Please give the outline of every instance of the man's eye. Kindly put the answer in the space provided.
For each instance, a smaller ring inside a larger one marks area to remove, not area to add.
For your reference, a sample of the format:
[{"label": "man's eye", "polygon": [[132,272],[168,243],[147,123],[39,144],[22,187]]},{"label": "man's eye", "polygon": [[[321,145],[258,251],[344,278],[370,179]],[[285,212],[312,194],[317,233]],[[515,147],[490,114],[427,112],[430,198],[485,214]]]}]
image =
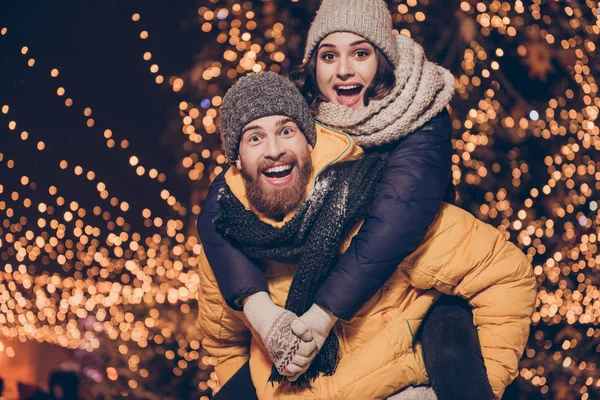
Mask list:
[{"label": "man's eye", "polygon": [[256,135],[252,136],[249,139],[250,142],[258,142],[260,139],[260,137]]}]

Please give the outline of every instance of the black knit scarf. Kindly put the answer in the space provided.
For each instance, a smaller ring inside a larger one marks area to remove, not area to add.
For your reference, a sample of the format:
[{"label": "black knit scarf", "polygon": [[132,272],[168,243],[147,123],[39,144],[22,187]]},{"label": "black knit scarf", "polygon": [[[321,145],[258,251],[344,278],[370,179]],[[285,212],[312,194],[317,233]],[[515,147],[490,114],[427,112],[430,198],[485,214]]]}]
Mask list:
[{"label": "black knit scarf", "polygon": [[[275,228],[263,222],[252,212],[247,210],[226,185],[219,195],[220,215],[215,221],[215,225],[225,237],[242,250],[249,257],[259,259],[269,259],[288,264],[298,264],[288,295],[285,308],[300,316],[310,308],[317,290],[330,274],[335,264],[342,241],[348,232],[364,215],[371,202],[387,160],[387,155],[380,153],[372,153],[357,161],[341,163],[329,168],[319,177],[315,188],[290,221],[281,228]],[[339,342],[335,334],[331,331],[319,353],[305,374],[291,384],[295,386],[307,385],[321,374],[332,375],[337,367]],[[282,382],[284,378],[273,367],[270,382]]]}]

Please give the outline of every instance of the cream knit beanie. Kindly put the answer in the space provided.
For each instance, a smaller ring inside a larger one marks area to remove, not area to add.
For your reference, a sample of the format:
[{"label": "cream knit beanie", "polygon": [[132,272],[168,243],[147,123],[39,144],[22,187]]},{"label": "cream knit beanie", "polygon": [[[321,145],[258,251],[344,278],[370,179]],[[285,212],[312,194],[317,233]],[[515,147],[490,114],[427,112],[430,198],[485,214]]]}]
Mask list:
[{"label": "cream knit beanie", "polygon": [[361,36],[368,40],[381,50],[394,66],[398,66],[399,58],[396,42],[394,38],[391,15],[385,0],[323,0],[320,8],[309,30],[305,52],[306,60],[310,57],[320,41],[331,33],[338,32],[350,32]]}]

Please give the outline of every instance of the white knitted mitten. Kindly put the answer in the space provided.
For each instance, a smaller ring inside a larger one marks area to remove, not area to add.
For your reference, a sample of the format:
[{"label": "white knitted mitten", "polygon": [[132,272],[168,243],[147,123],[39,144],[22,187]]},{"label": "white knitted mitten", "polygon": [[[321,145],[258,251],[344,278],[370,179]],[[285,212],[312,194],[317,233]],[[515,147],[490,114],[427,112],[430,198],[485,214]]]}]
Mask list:
[{"label": "white knitted mitten", "polygon": [[296,356],[307,357],[316,352],[317,346],[315,341],[308,335],[304,336],[309,340],[303,341],[293,333],[290,326],[293,322],[298,320],[298,317],[292,312],[278,306],[273,303],[268,293],[264,292],[259,292],[249,297],[244,306],[244,312],[248,320],[252,326],[260,336],[266,349],[278,372],[284,376],[292,375],[287,369],[291,362]]},{"label": "white knitted mitten", "polygon": [[[294,334],[304,341],[312,339],[315,341],[318,350],[321,349],[328,335],[338,319],[331,313],[314,303],[309,310],[305,313],[296,321],[292,322],[291,327]],[[318,351],[308,356],[297,354],[291,361],[287,368],[286,374],[289,374],[289,381],[294,381],[308,369],[311,363],[316,356]]]}]

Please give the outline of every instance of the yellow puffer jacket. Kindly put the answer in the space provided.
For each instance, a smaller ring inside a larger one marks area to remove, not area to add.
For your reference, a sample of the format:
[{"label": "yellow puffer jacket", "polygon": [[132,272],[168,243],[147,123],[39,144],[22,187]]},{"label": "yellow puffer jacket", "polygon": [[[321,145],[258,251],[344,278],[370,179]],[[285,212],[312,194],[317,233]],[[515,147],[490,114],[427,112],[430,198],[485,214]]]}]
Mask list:
[{"label": "yellow puffer jacket", "polygon": [[[220,292],[214,275],[203,252],[200,257],[201,292],[199,298],[199,323],[204,335],[203,346],[218,361],[215,369],[221,386],[249,359],[252,378],[259,400],[282,399],[327,399],[344,400],[385,399],[407,385],[419,385],[428,383],[420,345],[413,343],[413,337],[430,307],[443,292],[468,299],[473,311],[489,379],[495,394],[500,397],[508,384],[516,377],[518,364],[529,334],[530,316],[534,308],[536,283],[529,260],[517,247],[505,239],[502,233],[459,208],[445,204],[420,247],[402,263],[392,277],[350,321],[339,321],[334,328],[340,343],[340,360],[334,376],[317,378],[310,389],[297,389],[268,382],[272,364],[263,348],[260,338],[251,328],[243,313],[235,311],[227,306]],[[358,159],[363,151],[348,137],[317,125],[317,145],[311,155],[316,176],[330,164]],[[269,290],[272,299],[278,306],[284,306],[296,267],[265,260]],[[240,172],[231,167],[225,179],[235,195],[250,209]],[[291,218],[292,213],[279,223],[259,214],[262,220],[279,227]],[[359,228],[359,223],[342,245],[341,251],[346,249]],[[312,181],[306,193],[314,186]]]}]

